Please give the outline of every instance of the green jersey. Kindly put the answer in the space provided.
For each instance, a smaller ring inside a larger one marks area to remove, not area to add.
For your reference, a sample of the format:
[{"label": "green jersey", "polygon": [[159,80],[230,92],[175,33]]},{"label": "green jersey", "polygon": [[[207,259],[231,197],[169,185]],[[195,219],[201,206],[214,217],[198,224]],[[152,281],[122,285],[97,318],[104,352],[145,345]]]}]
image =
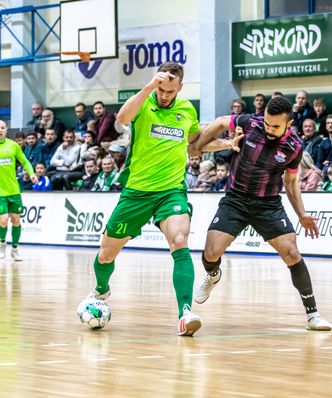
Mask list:
[{"label": "green jersey", "polygon": [[16,195],[21,193],[17,179],[16,174],[16,161],[17,159],[30,176],[34,174],[34,170],[32,166],[25,156],[20,146],[15,142],[7,138],[0,142],[0,196],[7,196]]},{"label": "green jersey", "polygon": [[195,108],[188,100],[176,98],[172,106],[168,108],[160,108],[155,98],[155,93],[152,93],[145,101],[132,123],[132,129],[131,146],[125,169],[120,177],[119,181],[128,188],[148,192],[155,192],[184,187],[184,179],[187,156],[187,152],[188,138],[190,134],[198,133],[200,129]]}]

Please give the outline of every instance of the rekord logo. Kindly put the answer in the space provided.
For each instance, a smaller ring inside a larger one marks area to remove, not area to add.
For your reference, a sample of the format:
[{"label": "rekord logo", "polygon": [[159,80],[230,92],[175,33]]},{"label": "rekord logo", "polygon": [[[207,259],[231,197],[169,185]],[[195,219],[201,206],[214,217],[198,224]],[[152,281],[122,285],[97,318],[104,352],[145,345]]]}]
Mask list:
[{"label": "rekord logo", "polygon": [[85,242],[99,242],[101,231],[102,233],[104,214],[101,212],[91,212],[81,211],[75,208],[71,202],[67,198],[65,201],[65,207],[68,211],[67,218],[67,228],[66,241]]},{"label": "rekord logo", "polygon": [[240,48],[253,56],[257,56],[261,59],[268,57],[277,57],[281,55],[288,55],[296,53],[306,56],[315,52],[321,44],[322,37],[320,27],[315,24],[309,24],[306,26],[302,25],[303,24],[294,26],[287,30],[284,27],[280,28],[270,29],[266,27],[261,29],[254,28],[244,37],[239,45]]}]

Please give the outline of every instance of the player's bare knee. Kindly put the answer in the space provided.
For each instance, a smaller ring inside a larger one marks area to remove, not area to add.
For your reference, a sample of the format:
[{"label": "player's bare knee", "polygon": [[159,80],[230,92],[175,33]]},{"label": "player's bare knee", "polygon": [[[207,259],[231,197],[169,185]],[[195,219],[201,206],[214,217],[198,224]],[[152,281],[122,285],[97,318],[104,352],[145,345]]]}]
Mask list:
[{"label": "player's bare knee", "polygon": [[177,234],[172,240],[170,243],[171,250],[174,251],[183,248],[187,247],[187,236],[181,233],[182,234]]},{"label": "player's bare knee", "polygon": [[3,228],[7,227],[9,218],[8,219],[8,215],[2,215],[0,218],[0,226]]},{"label": "player's bare knee", "polygon": [[285,262],[289,265],[291,265],[297,263],[302,258],[300,253],[298,249],[295,244],[294,245],[290,245],[287,249],[287,250],[283,257],[284,257]]},{"label": "player's bare knee", "polygon": [[206,247],[204,251],[204,255],[205,259],[209,262],[216,262],[220,257],[220,253],[213,249],[215,248],[212,247]]},{"label": "player's bare knee", "polygon": [[110,251],[106,250],[105,250],[101,248],[98,255],[98,259],[99,263],[103,264],[104,263],[109,263],[113,261],[114,260],[114,256],[113,255]]}]

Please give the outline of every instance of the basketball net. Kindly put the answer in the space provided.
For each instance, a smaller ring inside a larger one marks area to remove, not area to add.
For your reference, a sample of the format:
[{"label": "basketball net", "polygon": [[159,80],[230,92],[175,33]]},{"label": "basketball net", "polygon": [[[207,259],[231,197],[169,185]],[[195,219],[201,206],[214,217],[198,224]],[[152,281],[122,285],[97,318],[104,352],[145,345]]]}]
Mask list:
[{"label": "basketball net", "polygon": [[72,51],[58,51],[60,52],[56,52],[56,54],[69,55],[76,55],[80,57],[82,63],[83,62],[90,62],[91,58],[91,54],[90,52]]}]

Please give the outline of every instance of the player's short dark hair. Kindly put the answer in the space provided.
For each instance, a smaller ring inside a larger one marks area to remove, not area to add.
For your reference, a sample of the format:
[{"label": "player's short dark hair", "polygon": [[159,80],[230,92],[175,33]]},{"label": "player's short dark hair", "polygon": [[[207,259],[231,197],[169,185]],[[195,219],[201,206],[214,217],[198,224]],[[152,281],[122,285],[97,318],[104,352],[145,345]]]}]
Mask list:
[{"label": "player's short dark hair", "polygon": [[184,69],[182,65],[178,63],[169,61],[166,62],[160,65],[157,71],[160,72],[168,72],[179,77],[180,78],[180,82],[182,82],[184,74]]},{"label": "player's short dark hair", "polygon": [[288,114],[288,119],[291,120],[293,116],[292,105],[290,101],[286,98],[285,97],[277,96],[278,97],[271,98],[267,104],[266,110],[269,115],[280,115],[284,113]]}]

